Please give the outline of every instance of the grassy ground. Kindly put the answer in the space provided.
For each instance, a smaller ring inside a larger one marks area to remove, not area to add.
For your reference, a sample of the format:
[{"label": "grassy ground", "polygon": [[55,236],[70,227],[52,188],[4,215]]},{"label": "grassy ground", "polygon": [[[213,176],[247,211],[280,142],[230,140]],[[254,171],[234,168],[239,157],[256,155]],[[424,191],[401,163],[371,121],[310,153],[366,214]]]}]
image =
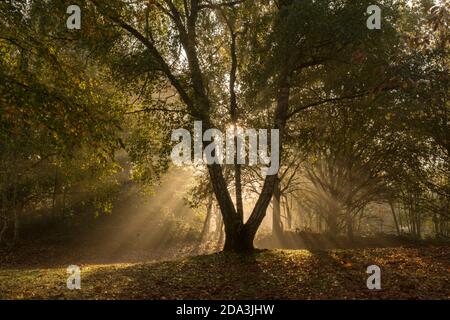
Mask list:
[{"label": "grassy ground", "polygon": [[[150,263],[98,265],[81,265],[81,290],[67,290],[66,285],[67,274],[64,268],[0,268],[0,299],[7,299],[262,299],[450,299],[450,247],[431,247],[401,248],[338,250],[312,252],[304,250],[268,250],[249,255],[226,254],[222,253],[186,258],[175,261]],[[378,265],[381,269],[382,290],[376,291],[368,290],[366,286],[366,267],[373,264]]]}]

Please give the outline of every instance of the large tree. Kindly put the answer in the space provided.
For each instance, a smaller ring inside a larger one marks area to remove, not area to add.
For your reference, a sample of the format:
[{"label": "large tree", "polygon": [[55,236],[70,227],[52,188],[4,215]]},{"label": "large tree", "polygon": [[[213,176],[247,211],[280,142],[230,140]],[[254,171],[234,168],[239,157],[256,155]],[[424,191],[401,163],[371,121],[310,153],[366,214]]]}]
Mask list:
[{"label": "large tree", "polygon": [[[134,124],[145,125],[144,120],[148,121],[146,129],[132,136],[137,146],[129,151],[133,159],[149,162],[145,172],[157,174],[166,169],[167,165],[153,165],[154,161],[168,161],[167,147],[162,142],[172,128],[186,126],[194,120],[202,120],[204,131],[214,127],[222,129],[233,126],[274,129],[280,130],[280,155],[284,166],[288,165],[283,156],[291,145],[292,138],[301,127],[301,113],[314,107],[332,105],[336,102],[381,96],[391,91],[397,92],[403,81],[398,74],[411,52],[407,48],[407,43],[401,35],[402,14],[408,12],[406,6],[390,0],[378,1],[382,9],[382,30],[369,30],[366,25],[366,11],[373,1],[328,0],[324,1],[300,0],[260,1],[192,0],[110,1],[90,0],[78,1],[82,11],[82,30],[67,30],[63,18],[71,1],[45,0],[31,3],[34,12],[38,12],[41,20],[39,38],[62,47],[67,46],[68,52],[84,53],[81,57],[87,61],[95,59],[112,72],[116,85],[129,95],[133,115],[147,114]],[[222,214],[226,232],[225,250],[252,250],[255,234],[264,218],[279,178],[278,174],[266,176],[253,209],[245,214],[243,203],[242,166],[236,165],[226,169],[220,164],[207,165],[211,185]],[[144,150],[160,153],[159,160]],[[231,180],[225,173],[231,172]],[[232,180],[235,188],[229,188]]]},{"label": "large tree", "polygon": [[[280,130],[281,150],[286,147],[283,143],[289,130],[289,125],[301,111],[313,107],[385,92],[397,88],[399,84],[393,75],[406,53],[398,29],[399,7],[394,1],[383,1],[383,29],[370,31],[366,26],[366,10],[372,1],[320,1],[293,0],[252,2],[248,1],[203,1],[199,0],[181,1],[172,0],[152,1],[102,1],[92,0],[85,3],[86,18],[83,33],[85,43],[100,36],[108,38],[108,30],[114,30],[115,39],[106,45],[117,62],[126,61],[129,67],[123,69],[135,76],[135,87],[145,84],[146,75],[151,75],[147,83],[163,83],[169,92],[176,92],[179,108],[193,119],[203,121],[203,130],[237,124],[244,127],[250,125]],[[225,250],[249,250],[253,248],[253,239],[265,215],[277,182],[277,174],[265,177],[259,196],[246,221],[243,212],[239,165],[234,167],[235,195],[233,200],[221,164],[212,164],[207,166],[212,186],[222,214],[226,232]],[[148,107],[145,111],[160,110],[160,107]],[[172,111],[164,103],[167,113]]]}]

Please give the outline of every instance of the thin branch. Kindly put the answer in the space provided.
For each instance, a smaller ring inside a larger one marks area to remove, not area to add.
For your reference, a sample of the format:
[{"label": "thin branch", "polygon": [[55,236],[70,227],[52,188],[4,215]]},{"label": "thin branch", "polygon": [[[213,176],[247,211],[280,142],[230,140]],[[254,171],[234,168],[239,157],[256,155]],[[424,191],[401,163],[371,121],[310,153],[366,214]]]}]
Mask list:
[{"label": "thin branch", "polygon": [[211,3],[211,1],[207,1],[207,3],[201,4],[199,5],[199,9],[209,8],[211,9],[219,7],[233,7],[240,4],[244,3],[248,0],[237,0],[235,1],[226,1],[219,3],[213,4],[215,3]]},{"label": "thin branch", "polygon": [[172,113],[189,114],[190,116],[190,113],[188,111],[184,110],[176,110],[161,108],[144,108],[138,110],[126,112],[125,114],[128,115],[136,114],[141,113],[145,113],[155,111],[160,111]]}]

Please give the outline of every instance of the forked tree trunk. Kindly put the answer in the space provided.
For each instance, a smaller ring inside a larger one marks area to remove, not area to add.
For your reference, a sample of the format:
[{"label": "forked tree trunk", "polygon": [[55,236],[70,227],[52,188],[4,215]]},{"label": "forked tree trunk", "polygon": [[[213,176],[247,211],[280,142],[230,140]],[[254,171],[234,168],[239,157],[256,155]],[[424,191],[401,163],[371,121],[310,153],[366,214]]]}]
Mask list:
[{"label": "forked tree trunk", "polygon": [[218,200],[222,215],[224,224],[226,237],[223,251],[249,252],[255,249],[253,243],[258,229],[266,214],[266,211],[272,197],[274,182],[274,176],[267,176],[261,194],[248,220],[244,225],[233,207],[231,211],[225,211],[224,208],[227,208],[226,199],[226,195],[221,194],[219,198],[216,192],[216,199]]}]

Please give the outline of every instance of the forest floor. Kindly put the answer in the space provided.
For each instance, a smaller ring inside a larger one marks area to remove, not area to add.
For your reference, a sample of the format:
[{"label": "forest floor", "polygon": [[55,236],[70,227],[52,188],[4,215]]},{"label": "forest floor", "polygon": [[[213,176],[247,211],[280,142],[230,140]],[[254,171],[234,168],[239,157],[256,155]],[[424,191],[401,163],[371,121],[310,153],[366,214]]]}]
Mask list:
[{"label": "forest floor", "polygon": [[[0,264],[0,299],[450,299],[450,247],[428,246],[416,247],[378,248],[364,249],[307,251],[309,250],[263,250],[247,255],[221,253],[181,258],[172,261],[137,263],[95,264],[81,264],[81,290],[68,290],[66,284],[68,274],[63,266],[43,267]],[[381,269],[381,290],[369,290],[366,285],[368,275],[365,271],[369,265],[378,265]]]}]

